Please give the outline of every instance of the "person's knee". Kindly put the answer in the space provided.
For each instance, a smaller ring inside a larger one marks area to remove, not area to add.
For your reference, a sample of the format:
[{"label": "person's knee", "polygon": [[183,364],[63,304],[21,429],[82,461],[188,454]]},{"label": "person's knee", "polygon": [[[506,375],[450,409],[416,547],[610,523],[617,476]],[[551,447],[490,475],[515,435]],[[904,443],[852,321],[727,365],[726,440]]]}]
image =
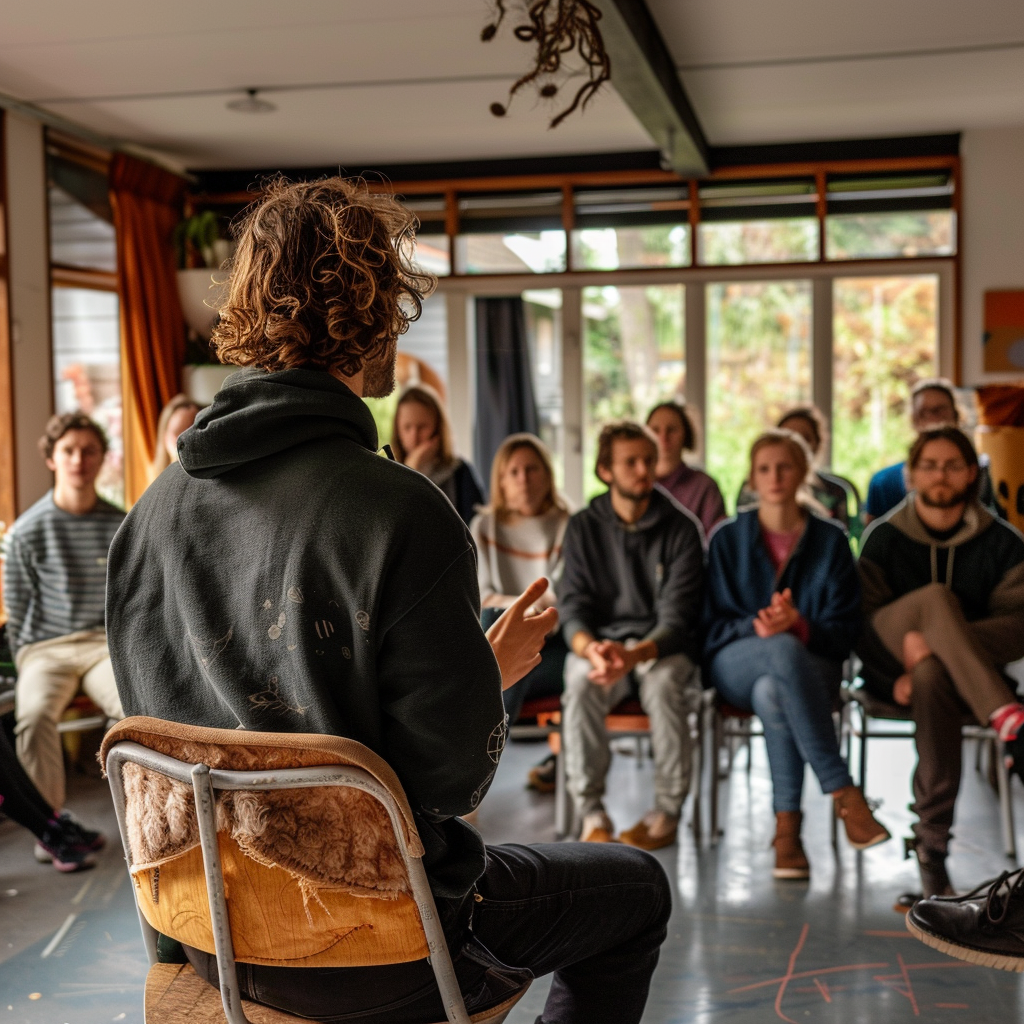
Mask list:
[{"label": "person's knee", "polygon": [[586,698],[595,687],[588,677],[591,665],[587,660],[571,654],[566,660],[564,670],[564,700],[568,700]]},{"label": "person's knee", "polygon": [[774,635],[764,640],[763,654],[765,671],[778,679],[782,679],[799,676],[801,667],[807,663],[808,655],[805,647],[795,635],[787,632]]},{"label": "person's knee", "polygon": [[925,609],[936,609],[947,610],[951,609],[960,610],[959,600],[949,588],[939,582],[933,582],[921,587],[918,592],[919,598]]},{"label": "person's knee", "polygon": [[671,884],[665,870],[656,858],[645,851],[630,847],[620,850],[616,849],[616,854],[624,854],[622,861],[623,877],[632,883],[648,886],[651,894],[649,911],[652,927],[661,928],[666,927],[672,910],[672,893]]},{"label": "person's knee", "polygon": [[912,681],[912,692],[916,694],[934,693],[937,689],[948,690],[952,689],[952,681],[943,664],[934,654],[919,661],[911,673]]}]

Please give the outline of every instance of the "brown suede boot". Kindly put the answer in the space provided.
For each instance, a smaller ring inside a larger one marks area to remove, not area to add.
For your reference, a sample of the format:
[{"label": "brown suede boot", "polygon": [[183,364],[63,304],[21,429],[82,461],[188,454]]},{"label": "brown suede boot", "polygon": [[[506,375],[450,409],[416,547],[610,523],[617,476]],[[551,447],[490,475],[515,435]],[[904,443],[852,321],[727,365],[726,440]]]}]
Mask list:
[{"label": "brown suede boot", "polygon": [[775,865],[772,876],[781,879],[806,880],[810,876],[809,865],[800,837],[802,822],[802,812],[777,812],[776,817],[776,833],[772,844],[775,849]]},{"label": "brown suede boot", "polygon": [[835,812],[843,822],[848,840],[855,849],[862,850],[892,838],[887,829],[875,819],[859,787],[851,785],[833,792],[832,796],[835,802]]}]

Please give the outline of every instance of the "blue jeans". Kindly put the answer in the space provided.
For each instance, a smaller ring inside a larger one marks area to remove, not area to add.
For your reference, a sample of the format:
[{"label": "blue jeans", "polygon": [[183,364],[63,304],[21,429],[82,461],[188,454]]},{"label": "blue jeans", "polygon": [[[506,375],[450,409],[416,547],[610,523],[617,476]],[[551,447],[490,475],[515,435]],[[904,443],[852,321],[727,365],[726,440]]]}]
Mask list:
[{"label": "blue jeans", "polygon": [[774,792],[773,799],[775,812],[800,811],[805,763],[810,764],[825,794],[852,784],[852,779],[840,755],[831,712],[838,693],[842,667],[835,663],[809,653],[800,640],[788,632],[767,638],[751,637],[733,642],[718,652],[710,662],[709,681],[725,701],[740,709],[754,712],[762,720]]}]

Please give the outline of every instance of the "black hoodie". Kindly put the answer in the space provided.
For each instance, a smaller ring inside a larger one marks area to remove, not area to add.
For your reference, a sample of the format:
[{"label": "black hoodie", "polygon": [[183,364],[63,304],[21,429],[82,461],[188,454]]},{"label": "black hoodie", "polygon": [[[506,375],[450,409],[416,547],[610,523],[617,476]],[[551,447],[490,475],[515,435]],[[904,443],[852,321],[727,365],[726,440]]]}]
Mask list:
[{"label": "black hoodie", "polygon": [[426,850],[425,865],[437,896],[462,899],[485,865],[482,839],[456,816],[475,808],[493,777],[505,734],[499,668],[480,626],[475,553],[469,533],[446,498],[426,477],[376,454],[377,432],[369,409],[353,392],[326,372],[296,369],[274,373],[246,369],[230,377],[211,406],[179,440],[180,463],[166,469],[132,509],[110,548],[107,595],[107,637],[124,712],[211,727],[334,734],[359,740],[386,759],[396,771],[411,802]]}]

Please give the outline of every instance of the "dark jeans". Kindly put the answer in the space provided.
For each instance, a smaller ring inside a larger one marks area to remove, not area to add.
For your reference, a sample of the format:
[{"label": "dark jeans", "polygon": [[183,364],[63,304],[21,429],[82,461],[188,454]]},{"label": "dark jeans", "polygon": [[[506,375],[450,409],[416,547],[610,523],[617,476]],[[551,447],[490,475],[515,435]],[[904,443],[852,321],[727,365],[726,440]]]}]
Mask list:
[{"label": "dark jeans", "polygon": [[[561,843],[530,846],[508,845],[488,847],[485,873],[478,881],[472,921],[473,936],[504,964],[529,970],[536,976],[555,973],[543,1016],[543,1024],[639,1024],[671,911],[671,889],[665,873],[655,858],[635,848],[597,844]],[[380,968],[280,968],[238,965],[243,996],[320,1021],[359,1021],[368,1024],[418,1024],[446,1019],[429,964],[425,961]],[[463,957],[455,965],[464,993],[477,986],[481,969]],[[189,958],[199,974],[216,983],[215,958],[189,950]]]},{"label": "dark jeans", "polygon": [[[560,630],[547,638],[541,653],[541,663],[516,684],[504,691],[503,698],[509,725],[515,724],[526,700],[562,695],[564,683],[564,663],[568,650]],[[493,608],[483,608],[481,615],[481,626],[486,630],[497,620],[503,609]]]},{"label": "dark jeans", "polygon": [[48,804],[24,770],[4,732],[0,728],[0,810],[14,821],[31,831],[37,838],[41,838],[55,812]]}]

